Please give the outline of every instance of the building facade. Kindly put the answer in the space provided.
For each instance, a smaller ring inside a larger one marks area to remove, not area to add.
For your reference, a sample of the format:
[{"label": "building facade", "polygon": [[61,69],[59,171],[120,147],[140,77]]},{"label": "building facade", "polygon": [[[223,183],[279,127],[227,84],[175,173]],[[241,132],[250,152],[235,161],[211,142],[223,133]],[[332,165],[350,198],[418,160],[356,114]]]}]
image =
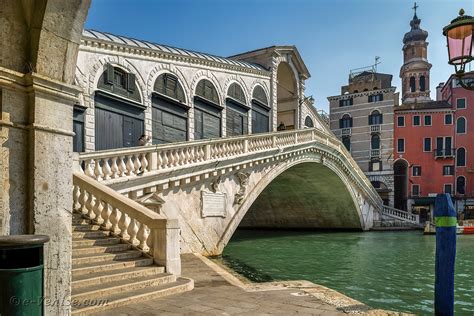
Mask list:
[{"label": "building facade", "polygon": [[138,139],[144,134],[155,144],[263,133],[277,130],[282,123],[286,130],[311,126],[324,128],[313,105],[308,103],[304,95],[304,82],[310,75],[296,48],[292,46],[274,46],[226,58],[95,31],[85,30],[80,44],[76,74],[76,83],[83,88],[79,103],[74,110],[74,150],[80,152],[138,146]]},{"label": "building facade", "polygon": [[413,212],[420,215],[420,220],[425,221],[430,219],[434,206],[435,198],[438,193],[448,193],[452,195],[458,212],[462,213],[466,205],[471,205],[474,192],[472,188],[474,170],[474,166],[468,156],[469,152],[474,149],[474,127],[472,110],[469,112],[469,104],[474,102],[474,93],[460,87],[458,82],[452,76],[445,85],[441,84],[437,87],[437,100],[430,100],[430,64],[427,59],[428,33],[420,28],[420,20],[415,13],[411,23],[411,30],[404,35],[403,43],[404,63],[399,74],[402,81],[402,105],[395,108],[394,151],[395,207]]},{"label": "building facade", "polygon": [[348,85],[341,87],[341,95],[328,97],[330,109],[330,128],[342,142],[377,190],[386,205],[393,206],[394,199],[393,186],[392,156],[393,148],[393,107],[398,104],[398,93],[395,92],[396,88],[391,85],[392,75],[378,73],[373,69],[350,74]]}]

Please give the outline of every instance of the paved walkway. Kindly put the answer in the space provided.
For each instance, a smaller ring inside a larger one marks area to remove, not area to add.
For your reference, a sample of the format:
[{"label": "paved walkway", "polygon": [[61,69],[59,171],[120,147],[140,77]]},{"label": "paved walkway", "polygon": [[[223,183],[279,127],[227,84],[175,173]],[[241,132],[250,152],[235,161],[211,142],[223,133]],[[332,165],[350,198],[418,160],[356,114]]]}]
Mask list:
[{"label": "paved walkway", "polygon": [[[347,315],[344,311],[345,309],[336,307],[337,303],[333,305],[322,301],[299,288],[287,288],[275,290],[275,286],[258,286],[248,290],[229,283],[226,279],[235,281],[228,277],[224,278],[207,264],[194,255],[182,255],[182,276],[194,279],[196,287],[192,291],[163,298],[142,302],[113,309],[97,314],[103,316],[145,316],[158,315],[162,316],[169,315],[324,315],[328,316]],[[368,314],[373,315],[398,315],[398,313],[388,314],[384,312],[371,310]],[[322,289],[316,291],[326,297],[328,296]],[[226,271],[220,271],[224,276]],[[330,292],[334,291],[324,288]]]}]

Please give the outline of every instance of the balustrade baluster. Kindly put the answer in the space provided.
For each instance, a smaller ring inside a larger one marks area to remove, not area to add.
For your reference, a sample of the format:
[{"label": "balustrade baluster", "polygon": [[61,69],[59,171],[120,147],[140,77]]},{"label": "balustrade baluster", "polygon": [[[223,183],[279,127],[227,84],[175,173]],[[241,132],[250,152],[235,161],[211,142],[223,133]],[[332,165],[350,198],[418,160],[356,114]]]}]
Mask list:
[{"label": "balustrade baluster", "polygon": [[86,168],[85,173],[86,175],[94,178],[95,177],[93,165],[92,161],[94,161],[91,159],[89,159],[85,161],[86,166],[84,167]]},{"label": "balustrade baluster", "polygon": [[100,197],[97,197],[96,200],[95,207],[94,205],[93,211],[95,215],[94,222],[101,224],[105,221],[104,220],[102,217],[102,212],[104,208],[103,203]]},{"label": "balustrade baluster", "polygon": [[152,230],[150,229],[149,228],[149,233],[147,237],[146,243],[148,247],[148,253],[153,254],[153,248],[155,247],[154,242],[154,235]]},{"label": "balustrade baluster", "polygon": [[120,172],[118,167],[117,162],[118,157],[112,157],[111,160],[112,160],[111,169],[111,178],[114,178],[112,179],[119,177],[119,172]]},{"label": "balustrade baluster", "polygon": [[140,227],[139,228],[137,233],[138,247],[139,248],[146,252],[150,249],[149,248],[146,242],[148,237],[149,232],[145,224],[141,223],[138,223]]},{"label": "balustrade baluster", "polygon": [[88,199],[87,196],[86,190],[81,188],[80,196],[79,197],[80,209],[81,214],[86,215],[88,211],[87,210],[86,203]]},{"label": "balustrade baluster", "polygon": [[142,167],[140,160],[140,154],[135,154],[137,155],[132,155],[134,161],[133,168],[134,168],[133,171],[134,174],[139,174],[141,172],[145,172],[145,171]]},{"label": "balustrade baluster", "polygon": [[134,165],[132,161],[132,156],[127,155],[126,157],[125,155],[126,163],[126,175],[129,176],[133,174]]},{"label": "balustrade baluster", "polygon": [[110,220],[111,214],[112,212],[111,207],[107,202],[103,202],[103,210],[101,214],[102,219],[103,217],[103,221],[102,225],[105,229],[109,230],[112,226],[112,224]]},{"label": "balustrade baluster", "polygon": [[158,151],[157,154],[157,169],[160,170],[164,168],[163,166],[164,162],[163,157],[163,153],[162,151]]},{"label": "balustrade baluster", "polygon": [[123,156],[123,155],[119,157],[119,166],[118,164],[119,170],[119,176],[122,177],[126,175],[127,173],[127,168],[125,162],[126,156]]},{"label": "balustrade baluster", "polygon": [[121,216],[119,221],[118,223],[118,227],[120,231],[120,236],[125,240],[129,240],[128,227],[130,222],[130,218],[128,216],[125,212],[121,212]]},{"label": "balustrade baluster", "polygon": [[141,154],[141,161],[140,161],[142,169],[144,172],[149,171],[148,166],[149,166],[148,162],[147,155],[148,154],[145,153]]},{"label": "balustrade baluster", "polygon": [[109,163],[109,159],[106,158],[102,159],[102,161],[103,165],[102,166],[103,179],[106,180],[110,179],[111,171],[111,169]]},{"label": "balustrade baluster", "polygon": [[102,167],[101,167],[100,163],[102,159],[95,159],[95,166],[94,171],[95,179],[100,180],[102,180],[101,179],[103,175],[102,171]]},{"label": "balustrade baluster", "polygon": [[118,224],[120,219],[121,213],[116,207],[112,207],[112,211],[110,217],[110,221],[111,225],[110,229],[112,232],[112,233],[116,235],[120,233],[119,225]]},{"label": "balustrade baluster", "polygon": [[129,242],[133,244],[134,245],[138,245],[139,242],[136,237],[137,237],[138,229],[137,221],[133,218],[130,218],[130,224],[128,225],[128,229],[127,231],[129,236]]},{"label": "balustrade baluster", "polygon": [[90,192],[86,192],[88,193],[88,197],[86,202],[85,204],[87,212],[87,217],[92,220],[95,218],[95,213],[93,212],[94,204],[94,197]]},{"label": "balustrade baluster", "polygon": [[78,210],[80,208],[80,204],[79,199],[81,193],[80,190],[79,186],[75,185],[74,184],[73,191],[73,210]]}]

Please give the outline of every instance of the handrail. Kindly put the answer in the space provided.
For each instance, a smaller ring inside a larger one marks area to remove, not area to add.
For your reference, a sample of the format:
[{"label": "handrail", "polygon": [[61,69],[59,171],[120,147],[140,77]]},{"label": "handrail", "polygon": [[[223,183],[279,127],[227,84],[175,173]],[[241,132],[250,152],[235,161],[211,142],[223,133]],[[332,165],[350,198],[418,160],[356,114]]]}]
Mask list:
[{"label": "handrail", "polygon": [[278,149],[303,144],[317,143],[333,149],[335,155],[341,156],[344,163],[361,183],[368,195],[378,204],[382,204],[380,197],[375,191],[370,182],[341,142],[330,132],[316,128],[306,128],[298,130],[284,131],[224,138],[191,141],[161,145],[110,150],[79,154],[79,160],[80,168],[86,175],[100,181],[145,174],[152,171],[156,172],[176,168],[199,165],[205,163],[246,154]]},{"label": "handrail", "polygon": [[179,254],[179,228],[178,221],[174,219],[169,219],[124,196],[96,180],[83,174],[77,172],[73,173],[73,209],[98,225],[104,230],[109,230],[113,234],[127,241],[141,250],[152,255],[156,263],[165,266],[169,273],[180,274],[181,268]]},{"label": "handrail", "polygon": [[388,206],[384,205],[382,209],[382,214],[385,215],[402,220],[416,224],[419,224],[419,215],[411,214],[405,211],[399,210],[395,208]]}]

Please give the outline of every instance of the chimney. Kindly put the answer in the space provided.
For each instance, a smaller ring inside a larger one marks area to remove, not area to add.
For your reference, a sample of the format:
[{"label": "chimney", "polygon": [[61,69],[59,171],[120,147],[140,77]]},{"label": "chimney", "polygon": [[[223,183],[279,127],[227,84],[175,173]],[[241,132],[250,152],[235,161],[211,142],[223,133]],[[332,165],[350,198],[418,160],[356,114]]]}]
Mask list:
[{"label": "chimney", "polygon": [[436,101],[442,101],[442,97],[441,90],[444,85],[444,82],[440,82],[436,88]]}]

